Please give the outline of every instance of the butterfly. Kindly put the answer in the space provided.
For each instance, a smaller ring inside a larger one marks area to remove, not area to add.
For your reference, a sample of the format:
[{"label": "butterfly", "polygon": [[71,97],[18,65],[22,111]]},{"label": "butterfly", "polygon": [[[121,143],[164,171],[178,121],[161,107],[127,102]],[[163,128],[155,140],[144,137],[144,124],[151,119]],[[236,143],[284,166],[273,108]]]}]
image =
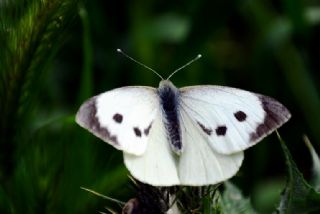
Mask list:
[{"label": "butterfly", "polygon": [[289,120],[291,115],[287,108],[271,97],[243,90],[224,86],[205,85],[176,88],[168,78],[160,81],[158,88],[142,86],[130,86],[113,89],[93,97],[83,103],[76,115],[76,122],[99,138],[116,148],[123,151],[124,163],[132,176],[142,182],[155,186],[167,186],[178,185],[199,186],[215,184],[226,180],[234,176],[241,166],[244,156],[243,151],[257,143],[266,136]]}]

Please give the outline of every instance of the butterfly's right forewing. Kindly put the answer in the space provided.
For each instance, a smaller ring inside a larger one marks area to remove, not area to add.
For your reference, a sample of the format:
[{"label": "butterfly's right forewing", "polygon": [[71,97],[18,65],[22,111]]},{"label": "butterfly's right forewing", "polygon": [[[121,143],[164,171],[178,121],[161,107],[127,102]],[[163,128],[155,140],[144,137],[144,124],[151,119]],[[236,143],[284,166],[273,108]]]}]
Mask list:
[{"label": "butterfly's right forewing", "polygon": [[186,87],[181,89],[181,108],[191,119],[199,131],[205,138],[207,142],[213,149],[222,154],[231,154],[242,151],[256,144],[263,138],[289,120],[291,116],[290,112],[282,104],[270,97],[235,88],[219,86],[194,86],[192,87]]}]

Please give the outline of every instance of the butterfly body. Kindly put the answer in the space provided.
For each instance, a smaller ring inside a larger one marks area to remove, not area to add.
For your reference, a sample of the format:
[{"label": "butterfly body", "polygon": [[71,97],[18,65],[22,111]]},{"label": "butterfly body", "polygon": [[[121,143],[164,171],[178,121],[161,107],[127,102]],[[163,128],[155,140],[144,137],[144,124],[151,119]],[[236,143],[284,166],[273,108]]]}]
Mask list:
[{"label": "butterfly body", "polygon": [[181,132],[181,130],[179,118],[179,105],[180,93],[179,91],[170,81],[166,80],[162,80],[159,85],[159,88],[157,89],[157,93],[159,97],[161,109],[162,110],[163,120],[165,127],[168,139],[169,139],[171,146],[171,147],[175,153],[180,154],[182,149]]},{"label": "butterfly body", "polygon": [[157,89],[143,86],[132,86],[124,87],[105,92],[90,99],[81,106],[76,117],[76,121],[95,135],[116,148],[123,151],[125,164],[133,176],[140,181],[156,186],[188,185],[193,186],[215,184],[225,180],[235,175],[242,163],[244,150],[252,146],[286,122],[291,116],[289,112],[282,104],[270,97],[239,89],[221,86],[192,86],[178,89],[168,80],[162,80]]}]

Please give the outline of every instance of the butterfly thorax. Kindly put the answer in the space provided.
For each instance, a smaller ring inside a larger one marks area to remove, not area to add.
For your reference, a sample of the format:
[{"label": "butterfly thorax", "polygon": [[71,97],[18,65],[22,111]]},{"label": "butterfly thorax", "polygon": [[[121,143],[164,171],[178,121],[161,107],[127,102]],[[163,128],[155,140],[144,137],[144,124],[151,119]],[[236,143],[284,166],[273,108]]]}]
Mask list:
[{"label": "butterfly thorax", "polygon": [[163,116],[164,122],[165,127],[170,144],[171,142],[171,147],[175,153],[180,154],[182,150],[181,133],[180,125],[179,120],[179,112],[178,104],[179,106],[180,93],[178,89],[168,80],[164,80],[159,83],[158,93]]}]

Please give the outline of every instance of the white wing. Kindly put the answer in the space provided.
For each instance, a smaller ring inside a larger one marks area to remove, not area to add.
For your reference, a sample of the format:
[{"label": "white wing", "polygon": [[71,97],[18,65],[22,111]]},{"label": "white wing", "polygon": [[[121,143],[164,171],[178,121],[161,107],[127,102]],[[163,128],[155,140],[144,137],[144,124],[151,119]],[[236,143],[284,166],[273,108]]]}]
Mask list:
[{"label": "white wing", "polygon": [[124,153],[124,158],[126,166],[133,176],[140,181],[156,186],[188,185],[193,186],[215,184],[231,177],[238,171],[243,159],[243,152],[230,155],[223,155],[216,152],[210,147],[205,138],[186,114],[182,111],[180,117],[181,118],[182,140],[184,144],[184,149],[180,156],[172,151],[166,133],[161,113],[159,113],[153,124],[148,141],[146,152],[141,156],[137,156]]},{"label": "white wing", "polygon": [[183,150],[179,156],[172,151],[164,125],[163,116],[155,89],[144,87],[125,87],[107,92],[90,99],[81,106],[76,119],[79,124],[97,136],[115,147],[124,151],[124,157],[125,165],[134,177],[143,182],[156,186],[188,185],[193,186],[215,184],[231,177],[238,171],[243,159],[243,150],[259,141],[263,137],[288,120],[290,116],[288,110],[272,98],[237,89],[215,86],[183,87],[179,102],[179,118],[181,130],[181,138],[183,145]]},{"label": "white wing", "polygon": [[180,183],[177,167],[177,157],[172,151],[166,133],[162,119],[161,113],[159,112],[155,120],[151,129],[146,151],[142,156],[137,156],[130,154],[124,153],[124,158],[125,164],[128,169],[133,176],[137,179],[143,182],[156,186],[168,186],[181,184]]},{"label": "white wing", "polygon": [[123,87],[106,92],[91,98],[81,106],[76,116],[76,120],[79,125],[87,129],[95,135],[116,148],[125,152],[136,155],[140,155],[145,152],[150,131],[157,113],[159,106],[155,89],[150,87]]},{"label": "white wing", "polygon": [[182,136],[182,140],[184,148],[180,156],[178,165],[180,184],[185,185],[198,186],[214,184],[224,181],[234,176],[241,166],[243,159],[243,152],[241,151],[230,155],[220,154],[213,149],[209,144],[205,136],[200,131],[199,133],[198,125],[193,122],[186,111],[180,110],[180,121]]},{"label": "white wing", "polygon": [[228,87],[216,86],[194,86],[192,87],[186,87],[181,89],[180,108],[191,118],[193,123],[209,145],[216,151],[222,154],[230,154],[241,151],[257,143],[264,137],[286,122],[291,116],[288,110],[281,104],[272,98],[242,90]]}]

